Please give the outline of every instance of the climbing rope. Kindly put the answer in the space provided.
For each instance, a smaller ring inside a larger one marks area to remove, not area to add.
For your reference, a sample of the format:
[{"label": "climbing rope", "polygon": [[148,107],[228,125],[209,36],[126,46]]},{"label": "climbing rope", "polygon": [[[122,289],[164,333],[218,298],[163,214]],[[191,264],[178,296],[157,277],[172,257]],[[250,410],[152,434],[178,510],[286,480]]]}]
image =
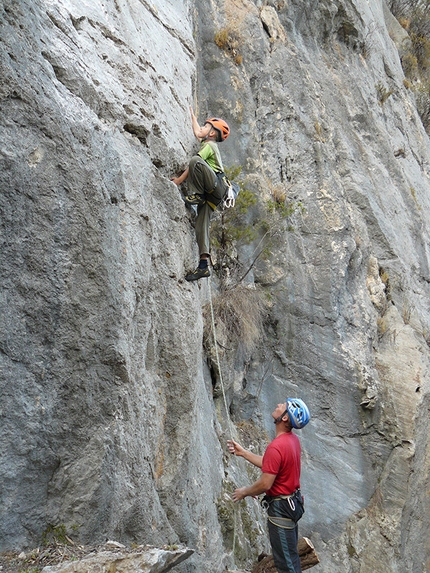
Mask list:
[{"label": "climbing rope", "polygon": [[230,417],[222,375],[220,360],[218,350],[218,344],[216,334],[216,330],[215,323],[213,306],[211,288],[211,279],[208,277],[209,302],[210,301],[211,316],[212,330],[214,342],[216,359],[219,375],[220,383],[222,391],[227,419],[228,427],[231,437],[233,436],[232,427],[232,423]]},{"label": "climbing rope", "polygon": [[[208,291],[210,304],[212,329],[215,351],[216,360],[219,374],[220,383],[222,391],[227,420],[228,427],[231,439],[233,436],[233,428],[229,413],[224,384],[223,381],[220,360],[218,350],[218,346],[216,334],[216,330],[211,289],[211,280],[209,276],[208,281]],[[234,559],[236,541],[237,523],[237,513],[238,509],[237,504],[233,502],[233,537],[232,554]]]}]

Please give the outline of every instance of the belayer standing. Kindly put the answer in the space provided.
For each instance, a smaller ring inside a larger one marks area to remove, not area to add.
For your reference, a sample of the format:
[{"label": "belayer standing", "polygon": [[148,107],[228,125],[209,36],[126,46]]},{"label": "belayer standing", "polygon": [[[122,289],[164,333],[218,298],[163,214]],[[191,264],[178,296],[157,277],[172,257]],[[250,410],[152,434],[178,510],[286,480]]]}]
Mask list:
[{"label": "belayer standing", "polygon": [[201,143],[200,152],[190,160],[188,168],[178,177],[171,179],[178,186],[187,179],[189,193],[184,199],[187,205],[197,205],[197,215],[195,223],[195,231],[200,254],[200,261],[196,270],[185,277],[187,281],[191,281],[211,276],[208,266],[210,255],[210,239],[209,235],[210,221],[213,212],[222,200],[226,191],[226,187],[222,177],[223,173],[223,165],[217,143],[225,141],[229,135],[230,129],[228,125],[224,120],[217,118],[208,118],[201,128],[192,109],[190,107],[193,133]]},{"label": "belayer standing", "polygon": [[295,398],[288,398],[286,402],[278,404],[272,414],[276,428],[276,436],[266,449],[264,456],[260,456],[245,449],[233,440],[226,441],[231,454],[242,457],[254,465],[262,469],[261,477],[250,486],[236,489],[232,496],[234,501],[238,501],[248,496],[256,496],[266,492],[261,504],[267,509],[269,534],[274,562],[278,573],[301,573],[300,560],[297,547],[298,539],[298,527],[297,523],[304,513],[303,499],[300,490],[301,447],[298,437],[292,432],[293,428],[298,429],[302,428],[309,422],[310,414],[306,405],[302,400]]}]

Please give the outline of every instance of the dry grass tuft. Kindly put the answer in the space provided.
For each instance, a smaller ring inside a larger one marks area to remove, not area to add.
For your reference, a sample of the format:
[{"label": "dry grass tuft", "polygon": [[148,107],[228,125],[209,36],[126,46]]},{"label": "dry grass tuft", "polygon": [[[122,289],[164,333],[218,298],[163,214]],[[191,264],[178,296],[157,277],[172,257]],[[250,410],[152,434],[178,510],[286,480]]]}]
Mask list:
[{"label": "dry grass tuft", "polygon": [[[240,284],[230,290],[226,290],[213,300],[214,315],[217,331],[224,331],[224,338],[226,339],[228,347],[237,346],[239,342],[248,350],[252,350],[263,335],[263,327],[266,311],[263,294],[260,290],[253,288],[249,288]],[[206,325],[210,324],[210,308],[205,311],[206,317]]]},{"label": "dry grass tuft", "polygon": [[219,48],[227,53],[233,60],[236,65],[241,65],[243,61],[243,57],[239,49],[243,42],[238,31],[234,26],[228,26],[217,31],[214,38],[215,43]]}]

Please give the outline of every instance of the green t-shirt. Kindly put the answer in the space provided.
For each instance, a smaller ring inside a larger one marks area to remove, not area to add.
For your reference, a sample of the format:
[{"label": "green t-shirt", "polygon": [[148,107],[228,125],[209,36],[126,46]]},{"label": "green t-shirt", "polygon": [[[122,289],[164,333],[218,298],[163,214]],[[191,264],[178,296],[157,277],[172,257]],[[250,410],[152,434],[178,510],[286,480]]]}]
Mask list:
[{"label": "green t-shirt", "polygon": [[220,172],[224,171],[221,156],[218,147],[216,143],[212,141],[204,141],[198,154],[203,160],[207,162],[210,167],[216,172]]}]

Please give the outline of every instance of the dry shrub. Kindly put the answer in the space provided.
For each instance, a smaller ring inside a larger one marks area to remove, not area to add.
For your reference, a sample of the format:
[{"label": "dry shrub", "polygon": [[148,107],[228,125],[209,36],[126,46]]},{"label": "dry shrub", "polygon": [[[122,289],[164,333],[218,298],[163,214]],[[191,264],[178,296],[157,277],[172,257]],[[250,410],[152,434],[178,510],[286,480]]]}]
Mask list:
[{"label": "dry shrub", "polygon": [[415,95],[416,101],[417,110],[419,114],[424,127],[428,134],[430,131],[430,81],[421,83],[416,86],[415,85],[413,90]]},{"label": "dry shrub", "polygon": [[263,185],[270,194],[272,199],[275,203],[282,204],[286,203],[288,194],[288,187],[284,184],[274,184],[268,176],[264,176],[264,181]]},{"label": "dry shrub", "polygon": [[315,120],[314,125],[317,136],[316,135],[316,139],[319,141],[324,143],[326,140],[324,136],[324,132],[323,128],[319,122]]},{"label": "dry shrub", "polygon": [[268,186],[269,191],[272,196],[274,201],[278,203],[285,203],[285,202],[287,198],[287,192],[284,186],[280,185],[274,185],[270,184],[270,186]]},{"label": "dry shrub", "polygon": [[263,328],[266,306],[264,302],[264,295],[259,289],[253,288],[249,288],[244,285],[239,284],[231,290],[227,290],[216,297],[213,301],[214,314],[217,330],[224,330],[228,343],[228,347],[235,346],[240,342],[247,350],[252,350],[256,345],[263,333]]},{"label": "dry shrub", "polygon": [[215,43],[219,48],[227,53],[232,58],[236,65],[241,65],[243,61],[243,57],[240,51],[240,46],[243,45],[243,42],[240,35],[238,31],[234,26],[228,26],[217,31],[214,38]]},{"label": "dry shrub", "polygon": [[230,33],[228,28],[224,28],[222,29],[217,31],[214,38],[216,45],[221,49],[226,50],[231,49],[231,43]]},{"label": "dry shrub", "polygon": [[388,0],[387,3],[388,7],[396,18],[405,18],[409,16],[414,9],[416,5],[416,0]]},{"label": "dry shrub", "polygon": [[380,341],[387,332],[388,331],[388,327],[386,319],[383,317],[378,317],[377,320],[377,333],[378,341]]},{"label": "dry shrub", "polygon": [[[430,43],[429,36],[427,35],[415,33],[411,33],[410,35],[412,43],[414,56],[415,56],[417,60],[418,66],[421,72],[424,72],[430,68]],[[430,34],[430,29],[428,33]]]},{"label": "dry shrub", "polygon": [[410,18],[408,18],[400,16],[398,19],[398,20],[400,24],[404,29],[408,31],[410,28],[411,22]]},{"label": "dry shrub", "polygon": [[407,78],[415,79],[418,74],[418,60],[416,56],[410,52],[408,52],[403,56],[401,61],[404,73]]},{"label": "dry shrub", "polygon": [[377,95],[380,105],[384,105],[384,104],[390,96],[394,93],[392,89],[389,89],[385,87],[382,83],[383,82],[378,82],[378,84],[374,87],[376,87]]}]

